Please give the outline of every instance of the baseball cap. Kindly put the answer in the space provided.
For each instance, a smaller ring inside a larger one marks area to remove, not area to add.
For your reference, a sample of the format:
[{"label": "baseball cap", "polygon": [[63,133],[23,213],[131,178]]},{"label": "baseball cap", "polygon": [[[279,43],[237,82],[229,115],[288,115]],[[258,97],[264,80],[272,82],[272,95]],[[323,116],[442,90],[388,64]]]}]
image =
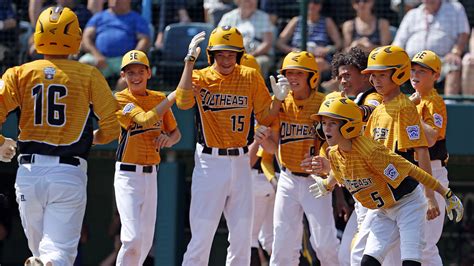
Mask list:
[{"label": "baseball cap", "polygon": [[139,64],[147,66],[149,69],[149,61],[145,53],[139,50],[132,50],[128,52],[123,56],[121,66],[121,70],[122,70],[127,66],[131,64]]},{"label": "baseball cap", "polygon": [[411,62],[432,70],[437,73],[441,73],[441,61],[439,57],[433,51],[427,50],[425,50],[418,53],[412,58]]}]

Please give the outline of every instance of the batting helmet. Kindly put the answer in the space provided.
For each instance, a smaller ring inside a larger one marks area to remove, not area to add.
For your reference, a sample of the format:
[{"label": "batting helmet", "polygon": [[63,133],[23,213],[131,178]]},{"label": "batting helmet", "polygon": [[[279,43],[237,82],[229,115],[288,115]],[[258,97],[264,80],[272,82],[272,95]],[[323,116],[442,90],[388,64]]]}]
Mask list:
[{"label": "batting helmet", "polygon": [[433,51],[427,50],[425,50],[418,53],[413,57],[411,61],[412,63],[420,65],[433,71],[437,73],[441,73],[441,61],[439,57]]},{"label": "batting helmet", "polygon": [[325,116],[345,121],[343,125],[339,128],[342,135],[345,139],[350,139],[359,136],[361,132],[363,125],[362,118],[362,114],[357,104],[351,100],[347,98],[343,97],[337,98],[331,98],[324,101],[321,105],[318,113],[317,114],[318,117]]},{"label": "batting helmet", "polygon": [[255,69],[260,73],[261,73],[261,69],[257,61],[254,56],[245,53],[242,57],[241,60],[240,64],[244,66],[250,67]]},{"label": "batting helmet", "polygon": [[237,28],[229,26],[221,26],[223,27],[218,27],[212,31],[209,40],[208,46],[206,50],[207,51],[208,59],[209,64],[214,64],[213,51],[219,51],[223,50],[230,51],[234,51],[238,53],[237,61],[240,65],[240,60],[243,55],[244,51],[243,39],[242,35]]},{"label": "batting helmet", "polygon": [[369,74],[378,71],[391,69],[395,70],[391,78],[394,83],[398,85],[401,85],[410,79],[410,70],[411,66],[409,57],[405,50],[397,46],[389,45],[385,46],[374,48],[369,55],[367,68],[360,73],[365,74]]},{"label": "batting helmet", "polygon": [[285,71],[289,69],[296,69],[305,71],[310,73],[308,80],[308,84],[312,89],[316,87],[318,83],[319,77],[319,69],[315,58],[313,54],[306,51],[301,51],[297,52],[290,52],[284,59],[280,73],[285,74]]},{"label": "batting helmet", "polygon": [[41,13],[37,21],[34,36],[34,42],[36,50],[39,54],[54,55],[66,55],[78,53],[82,37],[82,32],[80,28],[78,19],[75,13],[68,8],[59,6],[57,7],[52,7],[48,8]]},{"label": "batting helmet", "polygon": [[122,70],[127,66],[131,64],[140,64],[145,66],[149,68],[149,61],[146,54],[142,51],[138,50],[132,50],[128,52],[123,56],[121,66],[121,70]]}]

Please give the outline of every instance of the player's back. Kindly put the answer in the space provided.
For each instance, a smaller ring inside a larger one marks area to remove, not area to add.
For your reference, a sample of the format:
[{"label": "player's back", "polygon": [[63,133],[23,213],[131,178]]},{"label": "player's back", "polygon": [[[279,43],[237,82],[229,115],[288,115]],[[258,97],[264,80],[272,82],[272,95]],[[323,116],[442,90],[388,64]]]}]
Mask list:
[{"label": "player's back", "polygon": [[[55,59],[53,60],[37,60],[8,70],[3,77],[6,88],[14,92],[12,99],[6,101],[7,109],[17,105],[20,110],[19,125],[20,133],[18,138],[20,153],[27,154],[35,153],[39,154],[63,156],[77,156],[86,157],[92,143],[93,135],[92,121],[93,113],[92,107],[94,90],[101,86],[108,86],[101,74],[96,68],[75,61],[64,59]],[[106,106],[111,97],[103,97]]]}]

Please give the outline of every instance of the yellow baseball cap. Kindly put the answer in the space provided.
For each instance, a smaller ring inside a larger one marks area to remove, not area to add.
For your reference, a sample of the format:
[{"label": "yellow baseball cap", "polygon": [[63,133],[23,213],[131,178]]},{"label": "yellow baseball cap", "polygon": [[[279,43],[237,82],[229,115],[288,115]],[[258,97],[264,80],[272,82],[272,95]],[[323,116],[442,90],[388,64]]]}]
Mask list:
[{"label": "yellow baseball cap", "polygon": [[146,54],[143,52],[139,50],[132,50],[128,52],[123,56],[121,66],[121,70],[122,70],[127,66],[131,64],[139,64],[147,66],[149,69],[149,61]]},{"label": "yellow baseball cap", "polygon": [[428,50],[424,50],[416,54],[411,61],[413,63],[418,64],[424,67],[432,70],[437,73],[441,73],[441,61],[439,57],[432,51]]}]

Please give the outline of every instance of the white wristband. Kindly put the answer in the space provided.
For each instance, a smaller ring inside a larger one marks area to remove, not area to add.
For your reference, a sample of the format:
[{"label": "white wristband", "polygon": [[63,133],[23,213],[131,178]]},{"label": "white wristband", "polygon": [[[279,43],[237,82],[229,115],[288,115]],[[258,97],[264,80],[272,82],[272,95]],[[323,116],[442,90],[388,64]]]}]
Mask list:
[{"label": "white wristband", "polygon": [[5,25],[4,26],[4,21],[0,21],[0,30],[3,30]]}]

